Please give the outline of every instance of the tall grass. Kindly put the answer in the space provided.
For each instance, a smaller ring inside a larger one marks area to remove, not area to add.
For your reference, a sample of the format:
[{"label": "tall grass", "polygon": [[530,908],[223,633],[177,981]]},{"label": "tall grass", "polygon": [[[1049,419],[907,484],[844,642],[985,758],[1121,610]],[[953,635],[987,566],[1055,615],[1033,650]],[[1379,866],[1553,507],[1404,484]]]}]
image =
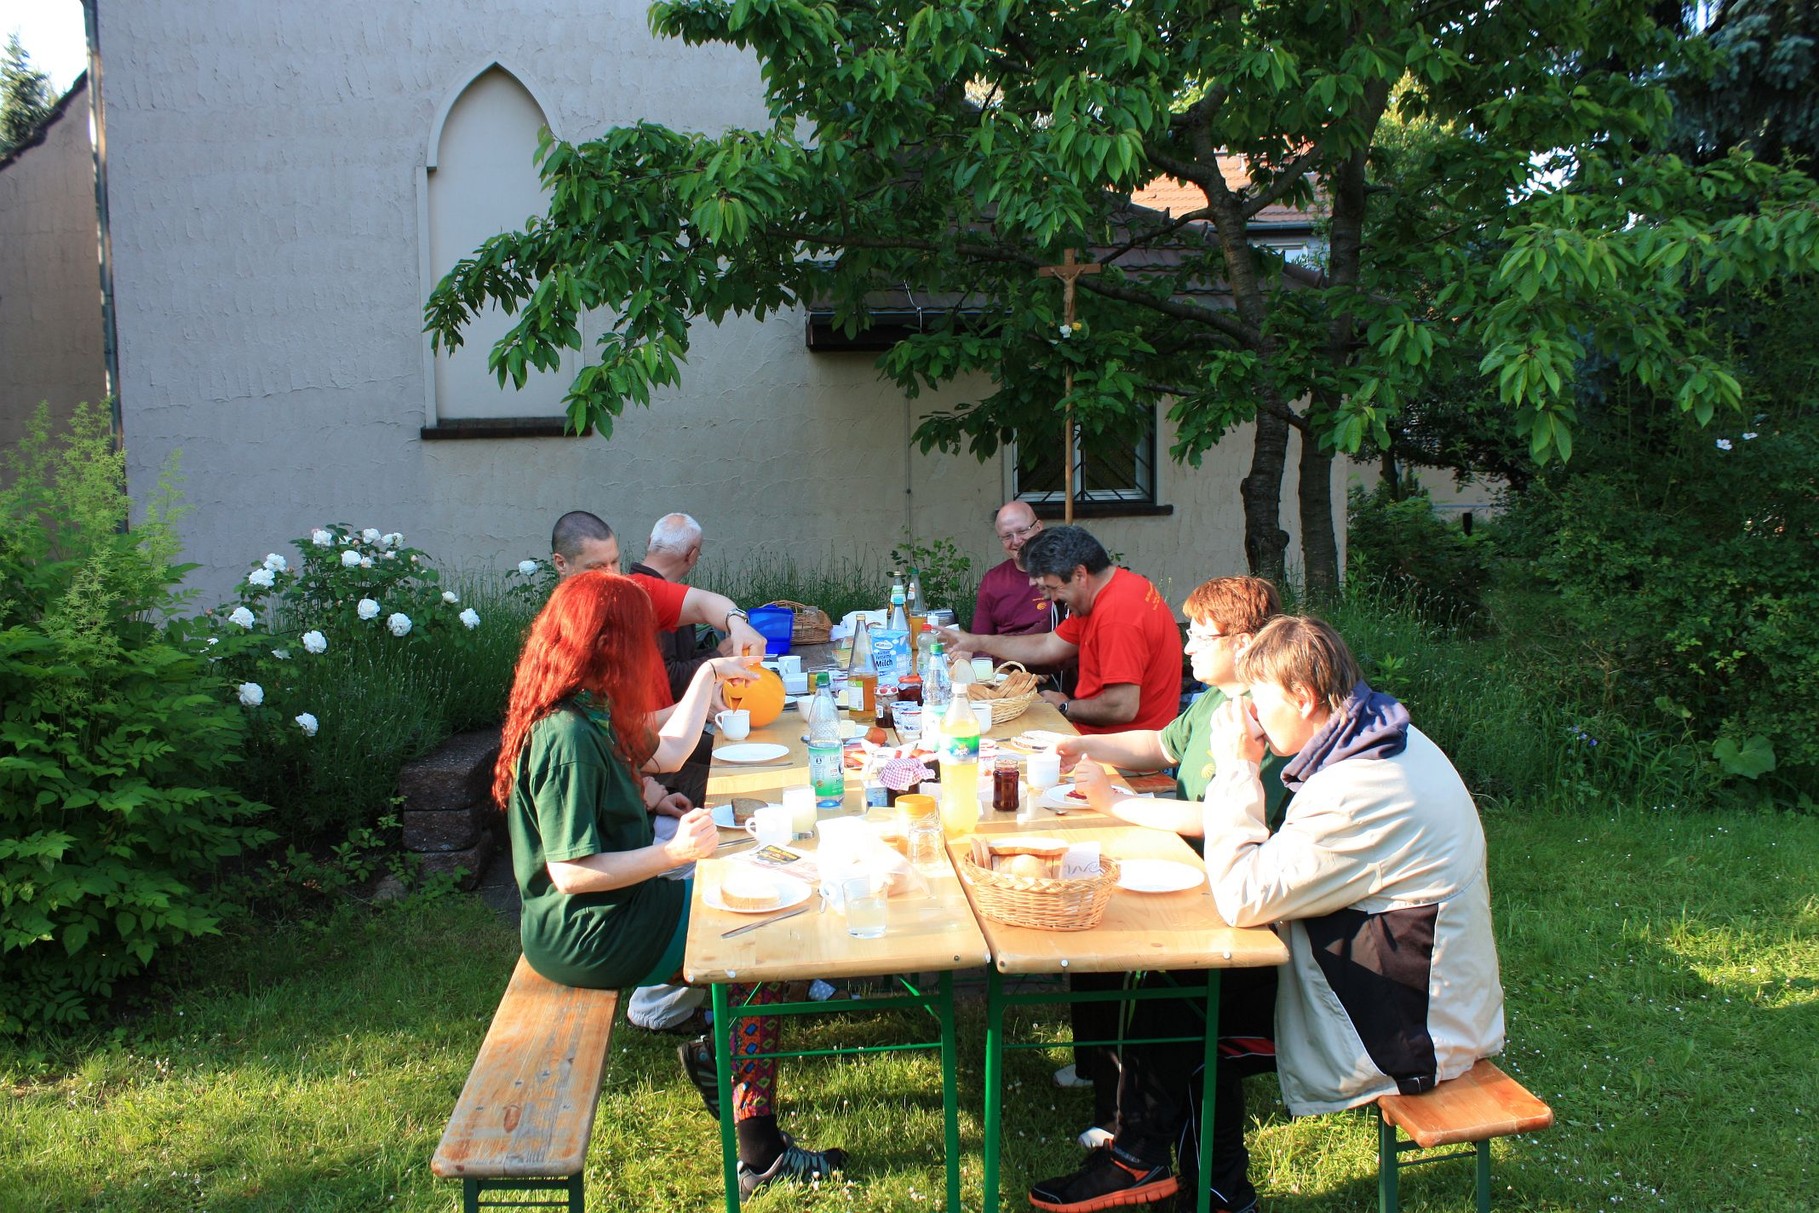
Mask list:
[{"label": "tall grass", "polygon": [[[704,559],[690,579],[692,584],[724,593],[746,606],[785,599],[819,607],[837,623],[849,611],[881,609],[889,603],[890,577],[883,564],[852,557],[829,556],[817,562],[800,562],[789,556],[748,555],[735,561]],[[934,602],[933,606],[953,609],[961,626],[969,624],[979,579],[969,573],[954,594],[955,602]]]}]

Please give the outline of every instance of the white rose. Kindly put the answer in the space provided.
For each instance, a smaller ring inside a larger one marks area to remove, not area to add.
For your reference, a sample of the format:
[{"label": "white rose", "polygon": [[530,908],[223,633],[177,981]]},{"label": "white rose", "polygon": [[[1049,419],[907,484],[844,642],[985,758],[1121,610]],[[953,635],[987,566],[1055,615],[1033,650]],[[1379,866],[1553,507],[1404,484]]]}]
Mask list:
[{"label": "white rose", "polygon": [[319,727],[319,722],[313,714],[305,712],[296,716],[294,720],[306,737],[316,737]]},{"label": "white rose", "polygon": [[463,610],[457,618],[470,630],[477,629],[481,621],[476,611],[470,607]]},{"label": "white rose", "polygon": [[1064,323],[1058,326],[1060,337],[1064,339],[1070,338],[1074,327],[1068,324]]},{"label": "white rose", "polygon": [[332,534],[327,529],[314,529],[311,538],[313,545],[320,547],[327,547],[332,546],[333,540]]},{"label": "white rose", "polygon": [[341,562],[344,567],[351,568],[360,565],[362,559],[359,553],[350,548],[342,551],[341,556]]},{"label": "white rose", "polygon": [[387,550],[382,553],[382,557],[387,560],[393,560],[396,556],[396,552],[392,550]]},{"label": "white rose", "polygon": [[372,557],[367,556],[359,559],[358,563],[360,568],[368,569],[372,568],[374,563]]},{"label": "white rose", "polygon": [[287,571],[288,565],[285,557],[277,553],[268,553],[263,562],[264,568],[274,572],[280,572]]},{"label": "white rose", "polygon": [[534,576],[538,571],[538,563],[534,560],[524,560],[519,563],[518,568],[518,572],[525,577]]},{"label": "white rose", "polygon": [[364,528],[361,533],[361,537],[363,541],[374,544],[379,543],[381,539],[381,533],[375,528]]},{"label": "white rose", "polygon": [[370,620],[376,618],[380,612],[381,608],[378,602],[369,598],[362,598],[357,604],[357,616],[363,620]]},{"label": "white rose", "polygon": [[264,692],[259,684],[251,682],[241,683],[238,693],[240,702],[246,707],[256,707],[262,705]]},{"label": "white rose", "polygon": [[288,660],[291,655],[288,649],[279,648],[271,650],[271,653],[274,658],[281,660]]},{"label": "white rose", "polygon": [[229,616],[229,621],[249,630],[255,625],[255,617],[251,611],[244,606],[238,606]]},{"label": "white rose", "polygon": [[319,654],[325,652],[328,646],[326,638],[320,630],[311,630],[302,635],[301,640],[306,652],[313,654]]},{"label": "white rose", "polygon": [[384,546],[392,548],[402,547],[404,540],[402,533],[393,532],[382,536],[381,541]]},{"label": "white rose", "polygon": [[248,583],[256,587],[271,588],[275,585],[275,573],[269,568],[263,567],[249,572],[247,579]]},{"label": "white rose", "polygon": [[459,600],[458,595],[452,591],[444,590],[441,596],[444,602],[451,605],[456,604]]},{"label": "white rose", "polygon": [[390,615],[387,620],[387,625],[394,636],[402,638],[412,630],[412,620],[407,616],[399,611]]}]

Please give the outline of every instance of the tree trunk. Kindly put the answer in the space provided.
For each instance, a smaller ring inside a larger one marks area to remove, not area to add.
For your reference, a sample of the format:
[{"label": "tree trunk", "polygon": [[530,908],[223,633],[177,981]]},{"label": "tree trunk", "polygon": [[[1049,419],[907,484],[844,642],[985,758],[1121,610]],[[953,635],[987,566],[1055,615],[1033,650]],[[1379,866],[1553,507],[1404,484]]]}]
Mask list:
[{"label": "tree trunk", "polygon": [[1315,436],[1303,433],[1299,465],[1298,503],[1305,569],[1305,591],[1313,603],[1329,602],[1336,597],[1340,588],[1338,551],[1334,524],[1331,486],[1332,452],[1322,448]]},{"label": "tree trunk", "polygon": [[1278,414],[1260,411],[1256,416],[1251,471],[1240,484],[1245,523],[1244,546],[1247,563],[1252,574],[1282,585],[1285,572],[1285,558],[1289,537],[1279,524],[1279,506],[1286,459],[1289,424]]}]

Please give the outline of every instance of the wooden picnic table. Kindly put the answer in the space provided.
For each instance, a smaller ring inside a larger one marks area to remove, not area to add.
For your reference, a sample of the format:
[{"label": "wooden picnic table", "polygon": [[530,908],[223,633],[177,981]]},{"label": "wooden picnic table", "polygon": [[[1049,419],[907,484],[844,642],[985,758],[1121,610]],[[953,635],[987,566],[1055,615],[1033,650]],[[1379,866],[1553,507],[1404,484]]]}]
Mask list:
[{"label": "wooden picnic table", "polygon": [[[1006,1048],[1045,1047],[1005,1044],[1004,1019],[1008,1007],[1033,1003],[1122,1000],[1159,997],[1204,998],[1202,1159],[1210,1158],[1220,978],[1222,968],[1272,966],[1287,963],[1287,948],[1272,930],[1231,928],[1219,915],[1206,884],[1175,893],[1114,892],[1102,920],[1093,929],[1066,932],[1009,926],[979,915],[978,920],[993,958],[988,974],[983,1159],[983,1209],[995,1213],[998,1207],[998,1150],[1002,1128],[1002,1055]],[[1041,974],[1204,971],[1205,986],[1163,991],[1019,994],[1006,990],[1006,976]],[[1072,829],[1064,835],[1069,843],[1099,842],[1102,854],[1117,859],[1165,859],[1205,870],[1200,857],[1175,833],[1122,824]],[[948,844],[956,863],[970,845],[962,838]],[[1198,1194],[1198,1213],[1208,1213],[1211,1197],[1203,1184]],[[977,911],[977,892],[965,885]]]},{"label": "wooden picnic table", "polygon": [[[1004,989],[1004,977],[1015,975],[1170,970],[1204,971],[1207,981],[1181,995],[1206,999],[1203,1158],[1210,1149],[1212,1065],[1216,1051],[1219,974],[1223,967],[1285,964],[1287,948],[1267,929],[1237,930],[1222,922],[1205,887],[1173,894],[1114,893],[1103,922],[1089,931],[1059,932],[1002,926],[978,915],[976,903],[951,866],[934,874],[928,900],[891,899],[889,929],[881,940],[857,940],[847,935],[843,916],[810,912],[728,940],[721,933],[757,919],[714,909],[702,899],[716,861],[708,861],[694,891],[684,969],[689,980],[713,983],[716,1029],[721,1032],[735,1011],[728,1006],[724,982],[940,973],[939,989],[859,1002],[775,1004],[761,1008],[764,1014],[805,1014],[900,1005],[922,1006],[940,1019],[949,1209],[960,1209],[953,970],[984,965],[987,972],[986,1098],[984,1155],[985,1213],[996,1213],[1002,1102],[1002,1053],[1008,1046],[1003,1037],[1004,1011],[1013,1004],[1075,1001],[1070,993],[1012,994]],[[1069,841],[1099,840],[1105,854],[1123,858],[1166,858],[1201,866],[1198,856],[1174,833],[1129,825],[1085,808],[1060,813],[1038,806],[1017,814],[991,812],[987,804],[981,814],[979,834],[1063,832]],[[770,725],[752,730],[746,741],[784,745],[787,753],[769,764],[740,765],[715,761],[708,786],[708,804],[721,805],[736,795],[778,800],[783,788],[808,782],[805,718],[788,710]],[[984,734],[1004,741],[1032,728],[1071,734],[1078,731],[1053,707],[1038,698],[1023,715]],[[729,1112],[721,1122],[728,1213],[737,1213],[736,1144]],[[861,775],[848,770],[845,813],[865,813]],[[725,1048],[717,1050],[722,1109],[731,1108],[730,1067]],[[830,646],[799,646],[807,670],[830,662]],[[949,846],[949,864],[966,844],[956,839]],[[1199,1209],[1206,1213],[1209,1198],[1202,1188]],[[911,1042],[899,1047],[936,1047],[930,1042]],[[1139,998],[1173,995],[1146,990]],[[989,789],[989,774],[982,770],[980,784]],[[1103,993],[1080,998],[1106,1000]]]}]

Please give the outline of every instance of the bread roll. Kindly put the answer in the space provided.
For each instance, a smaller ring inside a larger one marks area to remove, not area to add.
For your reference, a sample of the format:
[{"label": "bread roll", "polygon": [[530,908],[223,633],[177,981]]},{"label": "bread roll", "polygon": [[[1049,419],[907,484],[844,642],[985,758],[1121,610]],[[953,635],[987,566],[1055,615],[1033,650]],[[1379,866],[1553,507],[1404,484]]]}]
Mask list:
[{"label": "bread roll", "polygon": [[999,857],[995,870],[1000,874],[1013,877],[1040,878],[1047,878],[1052,875],[1050,862],[1034,854],[1015,854]]}]

